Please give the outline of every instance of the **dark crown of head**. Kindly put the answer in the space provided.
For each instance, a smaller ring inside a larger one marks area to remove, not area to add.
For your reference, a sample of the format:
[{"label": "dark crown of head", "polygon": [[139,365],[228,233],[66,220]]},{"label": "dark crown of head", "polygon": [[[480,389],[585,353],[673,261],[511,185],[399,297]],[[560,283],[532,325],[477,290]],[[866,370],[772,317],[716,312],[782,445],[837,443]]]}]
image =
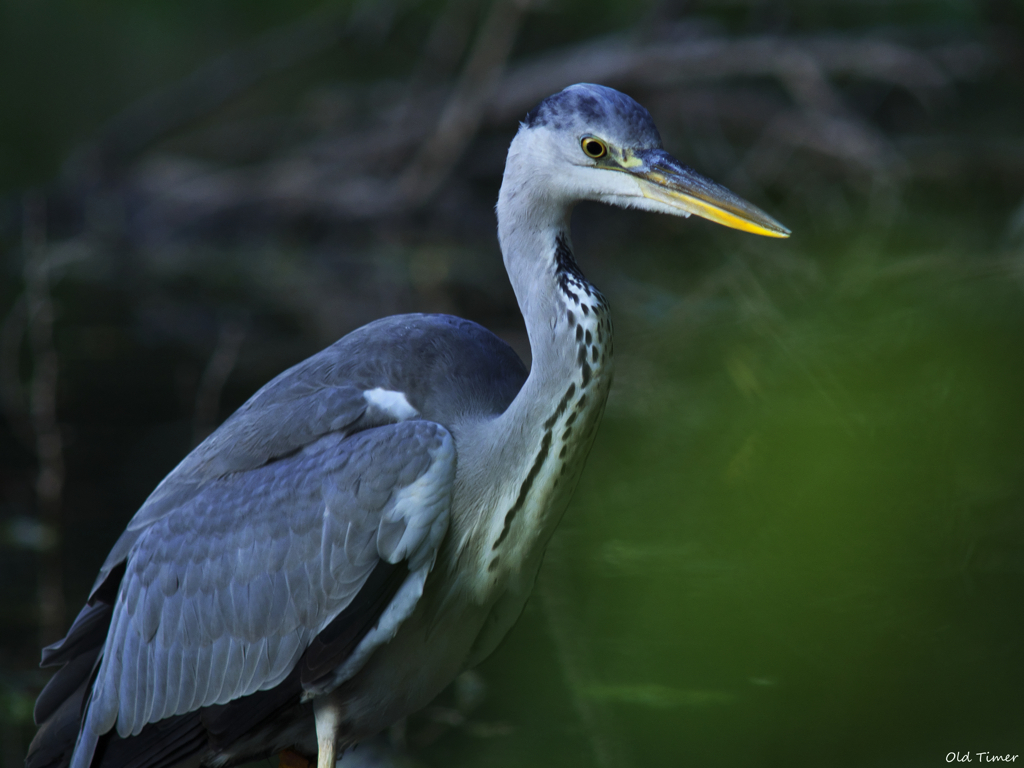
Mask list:
[{"label": "dark crown of head", "polygon": [[523,124],[530,128],[548,127],[557,131],[593,132],[618,143],[645,148],[661,147],[661,138],[649,112],[632,98],[611,88],[593,84],[577,84],[546,98],[527,114]]}]

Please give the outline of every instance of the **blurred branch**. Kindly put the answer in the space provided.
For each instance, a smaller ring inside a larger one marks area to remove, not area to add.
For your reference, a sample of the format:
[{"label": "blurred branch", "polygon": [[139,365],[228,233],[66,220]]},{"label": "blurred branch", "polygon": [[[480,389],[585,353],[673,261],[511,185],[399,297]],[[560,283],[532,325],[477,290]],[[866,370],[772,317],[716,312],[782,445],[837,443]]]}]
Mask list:
[{"label": "blurred branch", "polygon": [[854,39],[831,36],[789,38],[772,36],[743,39],[687,39],[679,42],[642,45],[620,37],[601,39],[545,55],[511,70],[499,89],[499,98],[492,104],[491,119],[504,120],[517,117],[544,95],[581,80],[626,87],[664,88],[690,82],[717,81],[742,77],[771,77],[783,84],[798,105],[820,109],[834,105],[834,97],[824,78],[842,76],[876,80],[916,92],[947,87],[951,80],[929,56],[909,48],[871,38]]},{"label": "blurred branch", "polygon": [[565,565],[564,534],[554,536],[549,544],[542,571],[539,575],[536,588],[543,613],[572,702],[591,746],[595,765],[601,768],[627,768],[633,763],[612,736],[614,730],[609,727],[612,719],[588,693],[594,686],[593,670],[594,666],[586,649],[586,634],[573,626],[572,618],[574,602],[566,592],[570,581]]},{"label": "blurred branch", "polygon": [[448,0],[444,10],[434,23],[424,45],[423,52],[410,81],[411,86],[421,85],[449,77],[455,70],[470,41],[472,29],[472,17],[477,5],[473,0]]},{"label": "blurred branch", "polygon": [[423,145],[414,160],[398,179],[396,189],[407,205],[419,205],[429,198],[446,177],[479,129],[489,102],[500,78],[520,27],[524,8],[524,0],[494,0],[475,42],[468,60],[432,134]]},{"label": "blurred branch", "polygon": [[332,3],[326,3],[315,11],[293,23],[272,30],[240,48],[213,59],[182,79],[137,101],[112,120],[84,155],[108,171],[123,165],[157,140],[216,110],[266,78],[284,71],[331,49],[347,37],[379,39],[387,35],[397,11],[398,1],[361,0],[351,12]]},{"label": "blurred branch", "polygon": [[27,404],[20,374],[20,356],[27,325],[26,301],[23,293],[15,301],[9,311],[0,330],[0,399],[5,417],[12,430],[23,444],[34,450],[35,444],[34,432],[27,411]]},{"label": "blurred branch", "polygon": [[36,480],[37,512],[41,526],[52,534],[54,544],[39,552],[38,594],[40,639],[44,646],[56,641],[63,635],[65,606],[62,579],[62,566],[60,554],[62,497],[65,479],[62,437],[57,419],[57,389],[59,365],[53,335],[54,308],[50,293],[50,265],[47,260],[46,225],[46,202],[40,193],[26,193],[23,206],[23,238],[25,257],[24,273],[27,326],[33,364],[32,378],[30,384],[29,409],[38,463],[38,471]]},{"label": "blurred branch", "polygon": [[[630,91],[642,91],[665,129],[675,123],[697,128],[698,135],[723,122],[756,136],[741,153],[718,131],[730,156],[718,173],[740,192],[757,197],[757,186],[806,184],[806,168],[819,164],[827,175],[837,167],[868,201],[876,233],[896,218],[903,183],[923,169],[905,159],[899,143],[847,101],[836,79],[867,81],[908,93],[926,108],[948,97],[957,78],[971,79],[991,68],[996,56],[988,47],[967,40],[921,50],[876,36],[803,35],[726,38],[692,25],[660,25],[655,42],[639,34],[614,36],[572,45],[510,66],[507,62],[526,8],[525,0],[493,0],[483,15],[461,71],[454,82],[439,80],[452,70],[469,41],[477,6],[469,0],[450,0],[424,40],[420,60],[403,87],[389,81],[319,90],[304,112],[287,119],[298,125],[319,125],[316,138],[270,149],[267,159],[240,166],[230,153],[219,162],[200,162],[186,155],[150,154],[109,191],[130,197],[138,231],[151,238],[249,210],[268,211],[286,221],[308,216],[322,219],[382,220],[422,207],[445,185],[458,195],[452,173],[484,126],[509,127],[542,98],[576,81],[601,82]],[[142,102],[112,124],[101,144],[116,135],[136,136],[126,144],[141,148],[157,134],[144,127],[158,124],[165,133],[211,111],[264,76],[330,47],[364,23],[358,10],[345,22],[335,10],[324,9],[202,68],[162,94]],[[243,146],[255,127],[245,120],[219,128],[218,147]],[[379,28],[385,35],[400,0],[394,0]],[[487,157],[495,177],[502,172],[495,155]],[[792,164],[794,154],[812,163]],[[78,189],[95,189],[96,178]]]},{"label": "blurred branch", "polygon": [[246,329],[243,323],[232,320],[222,323],[215,347],[200,380],[196,396],[193,423],[193,445],[198,445],[218,426],[221,395],[226,383],[237,362],[239,352],[246,335]]},{"label": "blurred branch", "polygon": [[422,93],[439,82],[446,81],[454,74],[472,38],[474,18],[477,14],[478,4],[473,0],[448,0],[442,12],[434,22],[426,39],[419,59],[403,88],[404,96],[401,102],[388,116],[388,121],[392,126],[403,125],[409,122],[425,122],[415,113],[425,107],[432,110],[429,114],[436,115],[433,100],[422,100]]},{"label": "blurred branch", "polygon": [[[290,215],[309,214],[346,218],[378,218],[422,205],[439,187],[483,124],[504,124],[517,119],[540,99],[574,81],[595,81],[629,89],[677,90],[682,84],[718,83],[738,78],[770,78],[782,85],[793,105],[774,116],[758,114],[757,124],[768,126],[738,172],[769,182],[786,166],[780,159],[797,149],[807,149],[879,178],[874,187],[892,190],[907,171],[899,153],[876,127],[847,107],[830,81],[837,76],[866,79],[905,89],[922,101],[949,88],[952,81],[947,69],[924,52],[873,38],[808,37],[702,38],[643,45],[620,36],[572,46],[510,68],[502,75],[524,9],[513,0],[494,0],[459,79],[453,87],[426,87],[400,95],[394,109],[381,108],[381,114],[400,114],[402,119],[390,119],[297,147],[286,157],[243,169],[212,169],[165,156],[138,169],[138,182],[156,206],[182,207],[182,217],[192,220],[248,205],[269,205]],[[395,175],[387,175],[397,159],[414,153],[413,160]],[[388,96],[383,87],[375,103],[388,104]],[[977,49],[964,54],[978,59]]]}]

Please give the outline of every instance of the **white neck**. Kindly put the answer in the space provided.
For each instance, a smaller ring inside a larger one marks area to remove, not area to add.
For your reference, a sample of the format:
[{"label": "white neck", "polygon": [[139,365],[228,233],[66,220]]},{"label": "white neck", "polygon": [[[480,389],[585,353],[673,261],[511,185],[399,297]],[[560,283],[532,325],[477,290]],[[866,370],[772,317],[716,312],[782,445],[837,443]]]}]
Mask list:
[{"label": "white neck", "polygon": [[530,377],[506,414],[516,424],[536,422],[534,411],[547,409],[552,401],[557,404],[569,381],[580,376],[579,345],[575,336],[577,324],[583,324],[583,332],[590,330],[592,338],[598,335],[603,319],[609,328],[600,330],[604,347],[609,351],[603,357],[610,358],[610,324],[604,299],[585,279],[576,266],[571,250],[570,219],[576,201],[553,195],[551,191],[562,187],[541,178],[544,172],[529,161],[530,146],[520,142],[521,134],[512,142],[498,201],[498,236],[506,268],[526,324],[532,355]]},{"label": "white neck", "polygon": [[[454,509],[461,512],[453,522],[455,554],[470,548],[474,588],[479,601],[491,600],[496,590],[519,589],[527,595],[545,546],[571,496],[596,433],[611,383],[612,328],[605,300],[582,276],[572,255],[568,224],[575,199],[554,199],[549,191],[560,186],[542,178],[527,158],[519,157],[521,134],[512,144],[498,203],[499,238],[507,271],[526,323],[532,354],[532,366],[526,382],[506,411],[494,419],[466,423],[459,428],[460,458]],[[492,471],[495,466],[503,467],[499,477]]]},{"label": "white neck", "polygon": [[534,179],[520,179],[509,169],[530,167],[516,162],[514,142],[498,202],[499,238],[506,267],[526,324],[533,359],[528,379],[508,409],[491,424],[491,454],[511,460],[521,481],[512,485],[513,495],[500,503],[488,525],[488,555],[497,558],[501,547],[503,563],[512,568],[539,541],[545,543],[567,503],[594,438],[611,383],[612,328],[605,298],[580,273],[572,253],[569,226],[572,202],[542,196],[553,186]]}]

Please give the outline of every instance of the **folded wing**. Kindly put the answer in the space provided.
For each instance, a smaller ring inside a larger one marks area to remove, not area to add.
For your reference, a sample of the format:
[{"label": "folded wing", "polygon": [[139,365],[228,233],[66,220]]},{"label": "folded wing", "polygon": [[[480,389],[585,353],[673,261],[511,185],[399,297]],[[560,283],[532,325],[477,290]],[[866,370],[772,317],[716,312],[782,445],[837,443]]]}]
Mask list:
[{"label": "folded wing", "polygon": [[[302,686],[315,691],[335,685],[357,671],[376,645],[388,641],[413,608],[447,529],[455,464],[455,445],[444,426],[416,419],[351,433],[330,432],[287,455],[252,469],[231,472],[199,484],[181,504],[165,510],[138,534],[130,548],[72,763],[75,768],[87,768],[99,736],[115,728],[121,738],[138,735],[147,724],[223,703],[278,686],[309,652],[302,670]],[[409,575],[397,590],[380,592],[392,599],[376,608],[380,616],[374,627],[340,627],[334,622],[356,598],[373,600],[375,596],[359,595],[380,563],[403,564]]]}]

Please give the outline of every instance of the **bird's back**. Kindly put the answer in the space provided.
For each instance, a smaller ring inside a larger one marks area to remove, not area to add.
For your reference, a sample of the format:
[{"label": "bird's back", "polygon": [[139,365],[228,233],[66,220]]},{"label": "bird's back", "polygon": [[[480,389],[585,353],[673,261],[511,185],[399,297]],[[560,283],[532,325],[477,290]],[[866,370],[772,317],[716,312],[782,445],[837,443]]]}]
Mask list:
[{"label": "bird's back", "polygon": [[[483,417],[501,414],[513,400],[527,377],[526,367],[509,345],[491,332],[474,322],[448,315],[409,314],[384,318],[358,329],[280,377],[293,374],[314,379],[340,377],[352,382],[404,392],[407,400],[425,418],[448,426],[465,417]],[[276,379],[263,389],[270,390],[278,383]]]}]

